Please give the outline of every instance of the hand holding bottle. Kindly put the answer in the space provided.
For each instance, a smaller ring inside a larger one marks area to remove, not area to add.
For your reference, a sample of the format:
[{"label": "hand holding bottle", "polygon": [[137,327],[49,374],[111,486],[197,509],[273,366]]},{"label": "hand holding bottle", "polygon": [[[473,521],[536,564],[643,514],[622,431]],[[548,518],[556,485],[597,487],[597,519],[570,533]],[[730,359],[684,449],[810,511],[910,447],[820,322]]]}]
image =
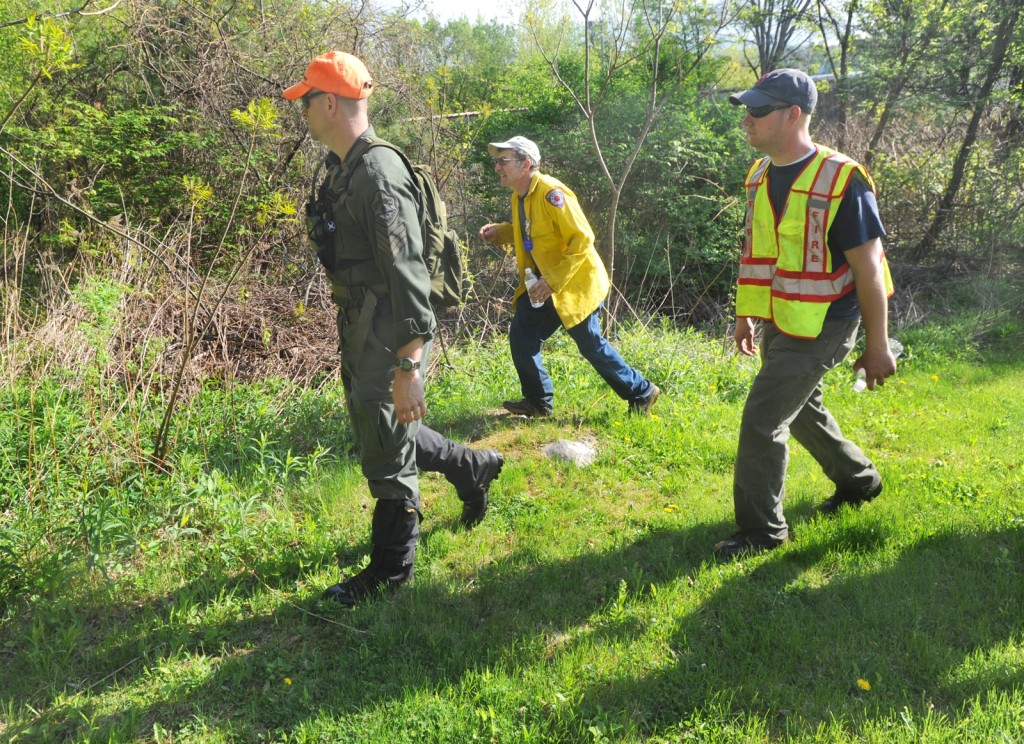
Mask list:
[{"label": "hand holding bottle", "polygon": [[[866,373],[864,367],[858,367],[856,370],[856,379],[852,388],[855,393],[863,392],[867,387]],[[889,349],[892,354],[894,359],[898,359],[902,354],[904,350],[903,344],[895,339],[889,339]]]},{"label": "hand holding bottle", "polygon": [[533,273],[531,268],[527,267],[525,270],[525,285],[528,296],[529,295],[532,307],[539,308],[544,305],[544,301],[537,301],[533,299],[533,289],[539,280]]}]

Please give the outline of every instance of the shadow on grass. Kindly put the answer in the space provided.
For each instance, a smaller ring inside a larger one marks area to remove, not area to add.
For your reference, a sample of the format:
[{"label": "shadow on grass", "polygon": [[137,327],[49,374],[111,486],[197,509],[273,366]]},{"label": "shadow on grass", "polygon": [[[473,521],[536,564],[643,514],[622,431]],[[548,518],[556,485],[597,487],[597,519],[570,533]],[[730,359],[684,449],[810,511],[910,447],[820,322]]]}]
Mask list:
[{"label": "shadow on grass", "polygon": [[[578,626],[615,596],[620,578],[641,576],[646,583],[663,584],[698,565],[693,558],[679,560],[680,535],[662,530],[620,549],[557,562],[539,563],[522,552],[505,563],[488,565],[471,577],[472,589],[455,592],[420,579],[391,596],[348,612],[312,599],[282,605],[272,614],[247,616],[247,609],[265,593],[278,591],[249,575],[218,581],[200,578],[151,603],[113,604],[104,594],[84,599],[74,607],[55,608],[50,628],[64,623],[87,627],[91,642],[82,642],[61,668],[42,671],[24,656],[12,671],[54,691],[89,690],[88,702],[45,697],[9,680],[0,684],[0,699],[19,709],[28,704],[41,712],[32,725],[52,738],[81,740],[87,732],[100,739],[152,735],[154,722],[173,729],[199,715],[248,741],[265,732],[288,731],[324,710],[350,713],[403,698],[409,687],[429,689],[442,684],[455,684],[467,670],[478,670],[506,654],[541,626],[556,632]],[[277,576],[275,583],[291,590],[307,568],[288,561],[254,567],[254,574]],[[149,706],[126,701],[101,714],[97,700],[135,685],[150,686]],[[193,656],[192,668],[208,664],[214,671],[200,681],[184,672],[170,672],[184,656]],[[32,617],[26,614],[4,630],[7,640],[31,635]],[[215,601],[223,606],[225,597],[237,598],[236,609],[213,621],[208,610]]]},{"label": "shadow on grass", "polygon": [[[624,677],[584,689],[583,698],[589,702],[583,718],[609,717],[609,711],[634,711],[626,722],[645,732],[683,729],[703,712],[726,709],[731,716],[764,716],[776,738],[800,732],[792,726],[798,720],[812,734],[819,724],[840,720],[857,732],[870,717],[897,720],[906,707],[920,720],[934,711],[953,719],[966,714],[963,706],[974,698],[1024,689],[1024,667],[1018,662],[997,673],[972,674],[973,660],[1005,645],[1019,642],[1024,608],[1024,580],[1019,571],[1024,562],[1024,533],[1017,528],[973,535],[936,533],[903,549],[893,564],[877,569],[872,553],[885,541],[874,528],[842,530],[839,545],[801,545],[799,539],[789,549],[755,559],[749,572],[739,569],[702,607],[679,626],[673,642],[674,663],[654,673]],[[823,581],[821,571],[808,572],[829,563],[832,551],[864,555],[864,569]]]},{"label": "shadow on grass", "polygon": [[[391,597],[346,612],[308,600],[278,602],[270,615],[254,610],[268,594],[289,593],[307,568],[289,559],[257,566],[253,574],[214,582],[200,578],[152,604],[111,604],[110,597],[98,596],[55,611],[47,626],[54,633],[70,620],[89,631],[63,664],[41,672],[28,656],[19,657],[0,683],[0,700],[20,711],[30,704],[39,713],[31,725],[51,739],[152,737],[155,722],[179,732],[198,719],[237,740],[285,734],[321,716],[354,718],[370,708],[386,708],[419,692],[457,685],[467,673],[534,665],[560,651],[537,647],[538,628],[547,636],[571,635],[615,600],[621,579],[633,587],[669,587],[685,592],[676,581],[701,569],[709,545],[728,527],[709,523],[684,532],[658,529],[616,549],[545,563],[521,552],[481,568],[457,591],[421,578]],[[734,714],[764,715],[781,736],[793,715],[813,726],[828,716],[855,722],[934,704],[952,715],[971,694],[1020,689],[1024,681],[1019,665],[1004,676],[983,675],[958,684],[955,674],[969,656],[995,649],[1017,636],[1024,610],[1018,570],[1024,559],[1024,537],[1013,529],[977,535],[937,534],[905,547],[891,565],[877,566],[873,558],[888,539],[883,530],[842,530],[839,545],[800,544],[724,569],[722,585],[671,633],[672,663],[639,673],[628,669],[581,686],[572,711],[578,721],[598,720],[646,733],[678,730],[696,713],[725,705]],[[830,581],[807,582],[805,573],[830,561],[832,548],[864,555],[864,568]],[[633,616],[599,623],[601,644],[629,644],[642,632]],[[28,615],[3,629],[6,645],[27,650],[34,625]],[[31,692],[26,678],[57,694]],[[88,689],[87,702],[62,695]],[[872,682],[870,693],[857,688],[858,678]],[[546,721],[544,711],[529,711],[536,723]],[[271,587],[255,576],[276,576]],[[214,602],[230,611],[207,612]],[[9,729],[9,737],[30,733]]]}]

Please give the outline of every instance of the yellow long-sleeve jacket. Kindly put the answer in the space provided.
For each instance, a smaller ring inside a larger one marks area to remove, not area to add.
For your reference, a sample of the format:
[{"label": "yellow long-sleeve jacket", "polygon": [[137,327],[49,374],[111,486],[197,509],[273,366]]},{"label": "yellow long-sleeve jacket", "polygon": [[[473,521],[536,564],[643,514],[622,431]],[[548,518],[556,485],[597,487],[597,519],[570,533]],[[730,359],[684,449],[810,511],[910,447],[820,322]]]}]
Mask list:
[{"label": "yellow long-sleeve jacket", "polygon": [[513,300],[513,306],[525,292],[525,270],[528,266],[545,279],[552,290],[554,307],[565,327],[571,328],[589,317],[605,299],[610,287],[609,277],[595,246],[594,233],[580,207],[576,195],[559,180],[536,171],[532,176],[524,202],[527,236],[532,242],[532,250],[527,251],[518,211],[518,194],[512,192],[512,222],[496,224],[495,242],[503,245],[514,244],[520,281]]}]

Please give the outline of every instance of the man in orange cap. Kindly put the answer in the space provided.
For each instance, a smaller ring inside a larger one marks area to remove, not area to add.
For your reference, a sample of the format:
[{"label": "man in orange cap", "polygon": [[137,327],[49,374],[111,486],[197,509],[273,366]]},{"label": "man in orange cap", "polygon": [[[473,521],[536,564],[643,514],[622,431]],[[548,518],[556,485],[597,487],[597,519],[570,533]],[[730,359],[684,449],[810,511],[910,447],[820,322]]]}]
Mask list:
[{"label": "man in orange cap", "polygon": [[311,137],[328,148],[326,178],[307,210],[310,235],[327,272],[338,313],[343,382],[348,409],[360,450],[361,467],[376,501],[372,520],[370,564],[353,578],[330,587],[323,596],[347,606],[411,579],[421,516],[417,469],[443,472],[463,500],[462,523],[469,528],[480,521],[486,512],[488,489],[502,468],[503,458],[494,450],[474,451],[449,440],[420,423],[427,410],[424,392],[424,376],[436,322],[429,300],[431,281],[423,256],[422,205],[416,181],[403,156],[389,146],[381,146],[369,122],[367,100],[374,84],[363,62],[350,54],[333,51],[312,60],[302,81],[283,91],[285,99],[301,101]]}]

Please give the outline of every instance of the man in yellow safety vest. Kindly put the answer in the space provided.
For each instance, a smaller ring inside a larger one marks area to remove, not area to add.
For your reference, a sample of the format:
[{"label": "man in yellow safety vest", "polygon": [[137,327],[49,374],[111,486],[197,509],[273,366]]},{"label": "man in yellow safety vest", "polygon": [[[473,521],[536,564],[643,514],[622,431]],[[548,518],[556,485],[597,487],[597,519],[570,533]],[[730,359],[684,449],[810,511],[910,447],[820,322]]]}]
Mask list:
[{"label": "man in yellow safety vest", "polygon": [[766,74],[749,90],[730,96],[730,104],[747,107],[742,122],[751,145],[767,155],[752,165],[746,179],[746,224],[737,291],[735,342],[742,355],[755,356],[755,320],[762,320],[761,365],[743,410],[734,478],[734,505],[738,531],[715,546],[715,556],[725,560],[774,548],[790,539],[782,508],[790,432],[812,455],[835,485],[835,492],[818,509],[832,515],[844,504],[859,505],[874,498],[882,491],[882,480],[874,465],[856,445],[844,438],[834,418],[823,405],[821,382],[825,372],[841,363],[853,348],[862,317],[865,330],[865,349],[855,363],[871,390],[897,371],[888,340],[888,298],[894,289],[880,239],[886,236],[878,212],[873,183],[866,170],[848,157],[813,142],[808,131],[817,99],[817,90],[812,79],[799,70],[779,69]]}]

